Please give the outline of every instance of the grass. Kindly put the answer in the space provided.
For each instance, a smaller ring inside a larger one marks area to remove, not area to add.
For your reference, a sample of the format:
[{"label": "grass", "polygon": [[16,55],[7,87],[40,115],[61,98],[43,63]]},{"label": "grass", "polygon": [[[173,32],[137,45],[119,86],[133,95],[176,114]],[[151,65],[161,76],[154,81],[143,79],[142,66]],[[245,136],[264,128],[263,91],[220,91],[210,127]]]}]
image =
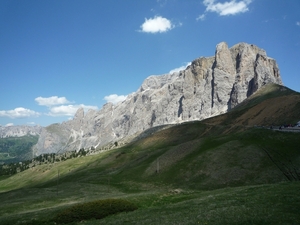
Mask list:
[{"label": "grass", "polygon": [[[247,109],[247,104],[227,114],[200,122],[193,122],[173,126],[168,129],[159,129],[155,132],[146,133],[128,145],[92,156],[81,157],[51,164],[40,165],[17,174],[0,178],[0,217],[1,225],[20,224],[53,224],[53,218],[61,212],[79,204],[84,204],[105,199],[123,199],[133,203],[139,208],[135,211],[111,215],[100,220],[87,220],[71,223],[88,225],[101,224],[242,224],[300,224],[300,170],[299,133],[287,133],[251,126],[251,120],[265,122],[265,96],[261,95],[248,104],[254,106]],[[292,120],[298,117],[299,111],[292,111],[300,105],[288,103],[284,107],[283,114],[273,118],[284,118],[286,112],[290,112]],[[276,94],[271,87],[272,92],[267,99],[276,99]],[[288,92],[285,96],[294,95]]]},{"label": "grass", "polygon": [[59,213],[54,217],[53,221],[59,224],[63,224],[75,222],[79,222],[84,220],[97,219],[101,219],[106,217],[110,215],[117,214],[123,212],[128,212],[136,210],[138,208],[134,204],[126,200],[120,199],[103,199],[105,200],[100,200],[84,203],[78,204],[68,208]]},{"label": "grass", "polygon": [[239,110],[242,108],[249,108],[266,100],[273,98],[280,97],[288,95],[300,94],[286,87],[281,86],[276,84],[270,83],[271,84],[267,84],[264,88],[262,88],[252,95],[247,99],[239,105],[232,110],[234,111]]},{"label": "grass", "polygon": [[[299,183],[281,183],[283,184],[257,186],[234,188],[229,188],[211,191],[191,193],[187,193],[168,195],[155,199],[156,205],[151,207],[140,209],[132,213],[122,214],[112,217],[105,218],[101,223],[102,224],[221,224],[296,224],[300,222],[300,218],[298,211],[300,206],[299,187]],[[82,223],[88,225],[99,224],[97,220]],[[191,199],[185,199],[189,197],[190,195]]]},{"label": "grass", "polygon": [[[225,188],[208,191],[182,190],[180,192],[168,191],[149,192],[125,194],[119,196],[137,205],[139,209],[132,212],[122,213],[104,218],[100,220],[87,220],[72,224],[84,224],[88,225],[101,224],[247,224],[298,224],[300,221],[299,208],[300,210],[300,186],[299,182],[285,182],[275,184]],[[15,209],[11,208],[11,213],[6,208],[6,213],[1,215],[1,224],[5,225],[12,224],[30,224],[33,219],[40,224],[52,224],[51,221],[55,216],[76,203],[69,201],[69,204],[63,204],[61,199],[52,200],[53,202],[49,204],[50,199],[47,201],[36,201],[29,202],[25,205],[19,206]],[[26,200],[33,199],[32,195],[29,197],[28,193],[22,192],[28,196]],[[16,205],[15,199],[10,205]],[[109,194],[103,197],[104,200]]]},{"label": "grass", "polygon": [[0,163],[6,163],[6,164],[19,162],[23,160],[27,160],[32,158],[32,147],[36,144],[38,140],[38,136],[26,135],[28,136],[18,137],[14,137],[0,138]]},{"label": "grass", "polygon": [[[299,171],[300,159],[298,148],[299,142],[299,133],[284,133],[255,128],[236,134],[201,137],[201,133],[195,137],[181,135],[182,132],[187,130],[187,125],[178,126],[172,134],[161,132],[149,137],[153,144],[146,139],[141,140],[131,145],[92,156],[82,157],[58,163],[41,165],[7,178],[0,181],[0,191],[4,192],[18,188],[23,188],[35,186],[45,188],[56,186],[57,184],[70,183],[101,184],[109,184],[113,187],[134,191],[150,189],[146,186],[153,186],[162,185],[167,187],[171,186],[188,189],[201,189],[205,190],[230,186],[238,186],[248,184],[259,184],[279,182],[287,180],[284,171],[292,170]],[[177,142],[175,133],[180,136],[182,143]],[[156,173],[158,159],[160,172]],[[192,129],[198,126],[203,127],[194,122]],[[278,168],[283,163],[284,167]]]},{"label": "grass", "polygon": [[[202,136],[206,126],[200,123],[194,123],[189,126],[185,124],[172,131],[161,131],[127,146],[96,155],[77,158],[53,164],[40,165],[12,176],[0,179],[0,215],[1,224],[52,224],[53,217],[60,212],[74,205],[109,198],[125,199],[137,205],[139,210],[131,212],[110,216],[100,220],[87,220],[77,224],[258,224],[299,224],[298,212],[300,208],[300,182],[289,182],[284,173],[284,169],[289,170],[295,167],[299,171],[300,160],[298,148],[299,134],[295,133],[283,133],[265,129],[252,128],[243,132],[223,135],[210,133],[206,136]],[[161,165],[159,173],[155,172],[158,157]],[[275,163],[284,164],[286,168],[278,168]],[[176,139],[181,136],[181,143]],[[182,131],[188,134],[181,135]]]}]

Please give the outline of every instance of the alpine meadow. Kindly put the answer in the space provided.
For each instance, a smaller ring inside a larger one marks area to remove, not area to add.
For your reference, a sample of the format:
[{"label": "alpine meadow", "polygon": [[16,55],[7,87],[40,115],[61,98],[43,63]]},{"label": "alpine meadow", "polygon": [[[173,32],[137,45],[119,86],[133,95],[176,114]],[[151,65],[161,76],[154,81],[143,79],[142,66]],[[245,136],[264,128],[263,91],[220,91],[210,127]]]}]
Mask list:
[{"label": "alpine meadow", "polygon": [[[1,224],[55,224],[59,221],[66,223],[59,216],[63,211],[70,210],[74,207],[81,207],[84,212],[85,203],[108,199],[122,200],[121,204],[117,204],[114,209],[122,208],[123,200],[129,203],[134,205],[133,211],[122,210],[116,214],[116,210],[101,219],[96,219],[97,213],[90,213],[88,218],[76,212],[67,222],[74,224],[296,224],[300,222],[298,211],[300,207],[299,182],[300,174],[299,131],[295,128],[281,128],[276,124],[294,124],[300,116],[300,94],[280,85],[270,84],[264,87],[228,113],[200,121],[195,121],[178,124],[155,127],[147,130],[122,147],[116,146],[109,150],[100,150],[96,153],[85,156],[53,162],[45,162],[13,175],[2,176],[0,183],[1,191]],[[108,212],[111,203],[104,208]]]}]

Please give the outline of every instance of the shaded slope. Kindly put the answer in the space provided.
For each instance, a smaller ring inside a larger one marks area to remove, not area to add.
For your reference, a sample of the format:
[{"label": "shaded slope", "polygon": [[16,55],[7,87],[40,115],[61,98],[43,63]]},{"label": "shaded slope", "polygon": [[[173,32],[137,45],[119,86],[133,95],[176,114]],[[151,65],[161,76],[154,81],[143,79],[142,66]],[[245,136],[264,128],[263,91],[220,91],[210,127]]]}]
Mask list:
[{"label": "shaded slope", "polygon": [[[163,127],[146,132],[134,142],[123,147],[96,155],[72,160],[36,168],[17,175],[23,177],[19,179],[12,177],[0,182],[3,191],[13,189],[14,185],[18,187],[32,186],[49,187],[57,185],[57,171],[60,170],[60,180],[72,185],[74,181],[85,183],[106,183],[109,176],[111,186],[116,188],[137,190],[150,189],[158,185],[164,187],[178,187],[192,189],[210,189],[234,186],[270,183],[292,180],[299,180],[300,155],[299,150],[299,133],[287,133],[254,127],[254,125],[266,125],[266,120],[270,125],[286,119],[289,124],[298,119],[299,111],[299,94],[288,89],[277,85],[266,86],[266,87],[231,112],[199,122],[190,122],[169,127]],[[272,110],[278,113],[268,117],[268,110]],[[33,171],[35,174],[34,178],[30,175]]]},{"label": "shaded slope", "polygon": [[[64,162],[52,168],[33,169],[37,174],[33,178],[28,171],[27,177],[22,172],[19,182],[29,181],[30,185],[37,184],[41,187],[55,188],[57,184],[56,176],[59,169],[61,181],[64,187],[60,191],[66,191],[73,190],[76,194],[74,187],[94,185],[107,185],[109,180],[110,190],[137,191],[154,190],[158,188],[207,189],[223,188],[221,187],[261,184],[293,180],[299,180],[300,168],[300,160],[298,148],[299,141],[299,134],[293,133],[285,133],[263,129],[253,128],[236,134],[224,135],[214,134],[208,126],[199,122],[197,123],[180,125],[154,134],[125,147],[91,157],[80,158]],[[6,180],[7,184],[14,185]],[[53,181],[47,180],[52,177]],[[197,130],[203,131],[198,133]]]}]

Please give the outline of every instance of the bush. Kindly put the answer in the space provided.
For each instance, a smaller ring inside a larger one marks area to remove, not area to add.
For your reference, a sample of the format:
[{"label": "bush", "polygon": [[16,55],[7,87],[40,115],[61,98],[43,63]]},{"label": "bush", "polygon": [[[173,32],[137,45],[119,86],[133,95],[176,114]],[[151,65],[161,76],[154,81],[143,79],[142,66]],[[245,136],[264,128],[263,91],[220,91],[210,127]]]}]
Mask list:
[{"label": "bush", "polygon": [[107,216],[118,213],[123,212],[127,212],[136,210],[138,208],[134,204],[126,200],[118,199],[106,199],[104,200],[99,200],[91,202],[79,204],[73,206],[57,214],[53,220],[57,223],[68,223],[85,220],[94,219],[101,219]]}]

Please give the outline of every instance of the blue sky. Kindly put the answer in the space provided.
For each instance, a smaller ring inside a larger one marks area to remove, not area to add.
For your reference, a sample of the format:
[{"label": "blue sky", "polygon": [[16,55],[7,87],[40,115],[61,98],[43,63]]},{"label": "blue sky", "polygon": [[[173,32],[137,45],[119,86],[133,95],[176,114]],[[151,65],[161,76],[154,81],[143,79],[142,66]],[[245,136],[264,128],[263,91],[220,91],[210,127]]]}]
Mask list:
[{"label": "blue sky", "polygon": [[266,50],[268,56],[277,59],[284,85],[300,93],[300,0],[294,0],[127,0],[25,0],[0,0],[0,122],[2,126],[27,124],[47,126],[52,123],[65,121],[71,118],[79,107],[99,109],[108,101],[114,102],[137,90],[145,78],[151,75],[160,75],[184,66],[191,61],[201,56],[213,56],[217,44],[222,41],[227,42],[230,47],[240,42],[254,44]]}]

